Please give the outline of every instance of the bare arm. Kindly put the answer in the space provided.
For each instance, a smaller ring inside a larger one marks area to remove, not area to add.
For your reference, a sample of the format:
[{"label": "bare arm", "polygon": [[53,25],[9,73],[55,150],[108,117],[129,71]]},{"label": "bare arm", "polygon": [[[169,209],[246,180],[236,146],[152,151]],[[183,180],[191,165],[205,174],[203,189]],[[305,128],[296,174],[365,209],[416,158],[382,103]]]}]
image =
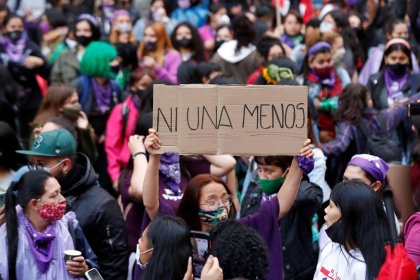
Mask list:
[{"label": "bare arm", "polygon": [[237,193],[237,190],[238,184],[235,169],[232,169],[228,174],[226,178],[226,183],[232,195],[232,201],[235,207],[237,213],[238,212],[240,211],[240,205]]},{"label": "bare arm", "polygon": [[220,177],[227,175],[230,171],[234,169],[236,164],[236,161],[234,157],[230,155],[204,155],[203,157],[211,164],[210,169],[210,173],[213,175]]},{"label": "bare arm", "polygon": [[160,155],[155,152],[160,148],[160,142],[157,135],[157,131],[153,129],[149,129],[149,134],[145,140],[145,147],[149,154],[149,161],[144,179],[143,186],[143,203],[148,214],[151,220],[155,218],[158,212],[159,208],[159,177]]},{"label": "bare arm", "polygon": [[143,185],[146,173],[147,166],[148,164],[146,154],[145,155],[146,150],[143,143],[144,137],[138,135],[134,135],[129,138],[129,143],[128,145],[130,150],[131,156],[135,156],[133,159],[133,171],[130,183],[128,190],[128,194],[134,201],[141,202],[144,200],[142,199],[143,193]]},{"label": "bare arm", "polygon": [[[278,200],[279,204],[279,220],[289,211],[293,204],[298,192],[302,176],[302,172],[298,165],[297,159],[296,155],[292,162],[289,173],[286,178],[284,184],[280,189],[277,195]],[[305,142],[304,146],[301,150],[301,156],[309,157],[313,157],[313,153],[310,145],[310,141],[308,138]]]}]

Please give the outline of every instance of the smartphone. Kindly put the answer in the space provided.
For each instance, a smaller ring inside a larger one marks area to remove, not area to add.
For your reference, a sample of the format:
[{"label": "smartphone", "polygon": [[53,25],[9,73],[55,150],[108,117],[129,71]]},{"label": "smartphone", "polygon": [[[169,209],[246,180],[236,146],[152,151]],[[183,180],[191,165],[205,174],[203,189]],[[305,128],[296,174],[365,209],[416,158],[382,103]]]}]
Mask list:
[{"label": "smartphone", "polygon": [[408,106],[408,116],[411,116],[420,115],[420,102],[416,103],[409,103]]},{"label": "smartphone", "polygon": [[210,253],[211,248],[210,241],[210,237],[209,233],[205,232],[194,231],[190,231],[190,238],[192,246],[192,262],[194,278],[196,280],[200,280],[202,270]]},{"label": "smartphone", "polygon": [[88,280],[104,280],[97,269],[95,268],[93,268],[91,269],[86,272],[85,271],[85,276],[86,276]]},{"label": "smartphone", "polygon": [[5,204],[6,192],[0,192],[0,207],[4,206]]}]

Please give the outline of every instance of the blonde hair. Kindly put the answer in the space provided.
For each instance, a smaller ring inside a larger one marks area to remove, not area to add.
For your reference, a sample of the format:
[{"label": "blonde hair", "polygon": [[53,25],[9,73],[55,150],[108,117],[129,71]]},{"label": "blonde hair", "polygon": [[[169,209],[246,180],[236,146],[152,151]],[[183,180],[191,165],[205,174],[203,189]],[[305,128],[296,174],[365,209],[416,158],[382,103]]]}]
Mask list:
[{"label": "blonde hair", "polygon": [[[113,45],[118,43],[118,38],[120,34],[120,33],[115,23],[117,19],[121,16],[125,16],[123,14],[122,15],[118,15],[113,21],[111,27],[111,29],[109,37],[109,43],[113,44]],[[136,40],[131,30],[130,32],[129,41],[127,42],[134,44],[136,43]],[[131,17],[130,20],[131,22]]]}]

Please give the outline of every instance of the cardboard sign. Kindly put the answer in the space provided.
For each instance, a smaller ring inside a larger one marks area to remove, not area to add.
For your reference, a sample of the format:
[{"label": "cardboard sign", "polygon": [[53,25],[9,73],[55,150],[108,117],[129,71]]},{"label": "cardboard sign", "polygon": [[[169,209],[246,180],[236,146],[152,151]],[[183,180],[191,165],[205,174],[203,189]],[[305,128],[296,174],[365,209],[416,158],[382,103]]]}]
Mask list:
[{"label": "cardboard sign", "polygon": [[301,86],[228,86],[206,85],[186,85],[176,86],[154,85],[153,127],[158,130],[162,145],[160,152],[177,152],[183,154],[208,154],[257,155],[298,155],[307,136],[307,87]]}]

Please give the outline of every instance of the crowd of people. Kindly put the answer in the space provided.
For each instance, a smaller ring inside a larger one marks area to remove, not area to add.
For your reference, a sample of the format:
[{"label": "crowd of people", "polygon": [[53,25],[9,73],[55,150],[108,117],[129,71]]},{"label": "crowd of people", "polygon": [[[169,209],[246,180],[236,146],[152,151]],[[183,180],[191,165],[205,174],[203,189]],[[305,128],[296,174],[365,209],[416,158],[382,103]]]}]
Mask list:
[{"label": "crowd of people", "polygon": [[[207,232],[211,247],[200,278],[204,280],[237,279],[376,279],[381,273],[388,257],[385,245],[395,240],[394,231],[402,240],[408,256],[406,270],[420,268],[420,112],[415,105],[420,99],[420,1],[413,0],[108,0],[0,0],[0,198],[0,245],[0,266],[0,279],[84,279],[86,271],[97,269],[104,279],[190,280],[196,278],[190,231]],[[183,84],[308,86],[307,138],[298,154],[287,156],[184,155],[159,152],[164,141],[153,127],[153,92],[156,84],[175,85]],[[417,208],[408,219],[402,219],[401,209],[389,210],[383,202],[390,190],[397,191],[400,186],[391,186],[387,176],[391,163],[411,166],[411,203]],[[65,250],[77,250],[81,255],[67,259]]]}]

